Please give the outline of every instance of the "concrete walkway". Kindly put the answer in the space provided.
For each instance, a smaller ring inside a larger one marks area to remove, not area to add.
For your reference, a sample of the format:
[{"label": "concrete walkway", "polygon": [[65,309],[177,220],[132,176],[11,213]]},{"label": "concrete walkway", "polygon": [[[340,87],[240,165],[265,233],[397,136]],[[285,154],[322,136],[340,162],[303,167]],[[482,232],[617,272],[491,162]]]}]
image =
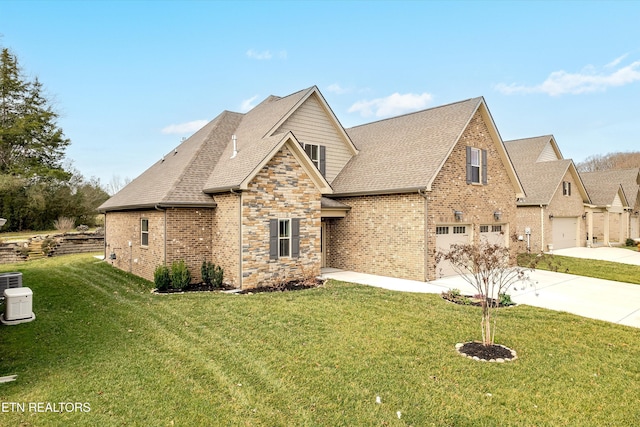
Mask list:
[{"label": "concrete walkway", "polygon": [[[536,270],[529,275],[535,286],[520,286],[508,292],[514,302],[552,310],[563,311],[586,317],[640,328],[640,285],[637,285],[540,270]],[[464,294],[476,294],[475,289],[460,276],[447,277],[430,282],[423,282],[331,269],[323,269],[322,277],[367,285],[396,291],[439,294],[450,289],[458,289]]]}]

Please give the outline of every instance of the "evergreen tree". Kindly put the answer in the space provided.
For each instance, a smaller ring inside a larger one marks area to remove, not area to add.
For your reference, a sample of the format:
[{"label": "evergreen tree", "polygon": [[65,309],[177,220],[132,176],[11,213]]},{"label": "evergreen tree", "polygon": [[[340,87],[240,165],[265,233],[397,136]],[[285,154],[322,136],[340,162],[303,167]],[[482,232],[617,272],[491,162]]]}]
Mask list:
[{"label": "evergreen tree", "polygon": [[16,57],[7,48],[3,48],[0,54],[0,173],[38,180],[51,178],[65,180],[71,176],[62,168],[63,152],[70,143],[56,123],[58,116],[42,93],[42,85],[37,78],[30,82],[23,77]]}]

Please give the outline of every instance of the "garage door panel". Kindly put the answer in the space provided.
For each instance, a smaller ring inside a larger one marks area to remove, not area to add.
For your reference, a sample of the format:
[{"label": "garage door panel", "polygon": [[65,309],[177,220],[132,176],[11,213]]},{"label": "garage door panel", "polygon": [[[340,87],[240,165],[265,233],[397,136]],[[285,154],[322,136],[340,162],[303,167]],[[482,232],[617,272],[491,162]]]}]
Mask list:
[{"label": "garage door panel", "polygon": [[[436,251],[445,253],[450,250],[451,245],[456,244],[465,244],[469,242],[470,230],[472,229],[467,225],[463,225],[449,226],[443,225],[436,227]],[[438,277],[444,277],[458,274],[449,262],[442,260],[436,267],[436,273]]]},{"label": "garage door panel", "polygon": [[552,239],[553,249],[561,249],[573,247],[576,247],[577,243],[577,217],[569,217],[567,218],[554,218],[552,221]]}]

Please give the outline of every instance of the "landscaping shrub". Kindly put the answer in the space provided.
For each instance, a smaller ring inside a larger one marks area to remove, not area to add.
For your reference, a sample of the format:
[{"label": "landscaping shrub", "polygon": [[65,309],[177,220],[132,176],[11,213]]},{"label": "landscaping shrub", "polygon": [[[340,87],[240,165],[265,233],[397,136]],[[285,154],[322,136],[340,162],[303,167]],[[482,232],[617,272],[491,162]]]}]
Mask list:
[{"label": "landscaping shrub", "polygon": [[628,238],[627,238],[625,243],[627,247],[628,246],[636,246],[637,243],[636,243],[634,239]]},{"label": "landscaping shrub", "polygon": [[59,217],[58,219],[53,221],[54,228],[59,231],[63,232],[67,232],[75,228],[75,220],[74,218],[64,217]]},{"label": "landscaping shrub", "polygon": [[[51,237],[48,237],[41,241],[41,248],[43,253],[48,256],[51,256],[56,247],[57,243],[56,239]],[[27,254],[28,252],[28,247],[27,249]]]},{"label": "landscaping shrub", "polygon": [[207,261],[203,261],[201,268],[201,273],[203,281],[206,285],[212,286],[218,288],[222,287],[223,275],[223,269],[219,266],[216,265],[211,262]]},{"label": "landscaping shrub", "polygon": [[170,278],[171,276],[171,286],[175,289],[181,289],[189,285],[191,280],[191,276],[189,271],[184,260],[180,260],[172,262]]},{"label": "landscaping shrub", "polygon": [[164,265],[160,265],[155,268],[154,274],[154,282],[158,290],[163,291],[168,290],[171,286],[171,281],[170,272],[168,267]]}]

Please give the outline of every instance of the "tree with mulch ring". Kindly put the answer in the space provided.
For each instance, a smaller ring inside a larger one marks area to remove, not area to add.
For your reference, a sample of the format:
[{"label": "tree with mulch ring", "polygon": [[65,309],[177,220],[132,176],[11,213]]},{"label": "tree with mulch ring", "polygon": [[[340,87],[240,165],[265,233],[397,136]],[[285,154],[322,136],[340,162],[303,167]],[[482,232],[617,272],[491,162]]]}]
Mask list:
[{"label": "tree with mulch ring", "polygon": [[[436,263],[443,261],[448,261],[454,270],[477,291],[476,299],[481,308],[481,328],[482,340],[456,344],[456,349],[460,354],[475,360],[492,361],[501,361],[512,360],[516,358],[516,352],[504,346],[495,344],[495,340],[497,309],[500,305],[500,296],[507,295],[508,290],[517,283],[532,283],[528,273],[535,267],[533,263],[527,267],[513,266],[515,257],[511,256],[510,249],[502,245],[485,242],[477,244],[453,244],[447,252],[440,251],[436,255]],[[454,299],[465,301],[458,292]]]},{"label": "tree with mulch ring", "polygon": [[238,294],[252,294],[270,292],[284,292],[300,290],[312,289],[320,286],[324,284],[324,280],[314,278],[309,279],[297,280],[280,283],[268,286],[261,286],[249,289],[244,289],[238,292]]}]

